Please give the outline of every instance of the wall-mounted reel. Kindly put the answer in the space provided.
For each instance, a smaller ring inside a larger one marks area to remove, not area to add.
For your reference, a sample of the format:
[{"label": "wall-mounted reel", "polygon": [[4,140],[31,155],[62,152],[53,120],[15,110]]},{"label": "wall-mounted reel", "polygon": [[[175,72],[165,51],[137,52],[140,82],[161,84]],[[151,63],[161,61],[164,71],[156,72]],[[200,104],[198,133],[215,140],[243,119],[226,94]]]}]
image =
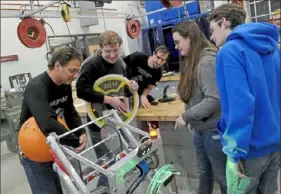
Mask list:
[{"label": "wall-mounted reel", "polygon": [[133,18],[129,18],[131,19],[126,19],[126,31],[128,36],[133,39],[137,38],[140,34],[141,29],[141,25],[139,21]]},{"label": "wall-mounted reel", "polygon": [[[115,74],[111,74],[102,77],[98,79],[95,83],[93,87],[94,90],[108,96],[121,96],[125,98],[129,97],[128,98],[129,104],[129,111],[127,112],[122,112],[118,111],[118,116],[122,119],[124,123],[128,124],[133,120],[137,113],[139,105],[139,97],[137,92],[132,93],[130,89],[129,88],[129,80],[126,78],[120,75]],[[94,103],[86,102],[86,106],[87,112],[91,120],[94,120],[98,118],[103,116],[103,112],[114,108],[109,105],[98,103]],[[105,124],[104,120],[100,120],[95,124],[101,127]]]},{"label": "wall-mounted reel", "polygon": [[232,4],[235,4],[243,8],[244,8],[244,1],[242,0],[232,0]]},{"label": "wall-mounted reel", "polygon": [[181,6],[183,2],[183,0],[160,0],[163,6],[168,9],[175,7],[176,7],[176,8]]},{"label": "wall-mounted reel", "polygon": [[60,7],[61,14],[62,18],[64,21],[65,22],[70,22],[72,18],[72,16],[70,10],[71,4],[70,4],[67,2],[63,2]]},{"label": "wall-mounted reel", "polygon": [[21,22],[19,24],[17,29],[17,33],[18,37],[22,44],[29,48],[38,48],[45,44],[47,35],[46,30],[44,26],[41,22],[36,19],[31,17],[26,17],[28,18],[23,18]]}]

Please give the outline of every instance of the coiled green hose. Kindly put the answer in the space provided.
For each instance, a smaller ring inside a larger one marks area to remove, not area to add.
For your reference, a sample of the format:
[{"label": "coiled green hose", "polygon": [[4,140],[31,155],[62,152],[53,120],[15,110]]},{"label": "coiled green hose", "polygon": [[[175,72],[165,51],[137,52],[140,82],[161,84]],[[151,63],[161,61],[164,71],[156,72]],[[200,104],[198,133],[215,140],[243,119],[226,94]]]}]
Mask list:
[{"label": "coiled green hose", "polygon": [[153,177],[147,191],[147,194],[159,194],[160,189],[161,187],[165,182],[168,178],[174,175],[178,176],[182,174],[181,173],[177,171],[173,164],[167,164],[163,166],[162,166],[156,173]]}]

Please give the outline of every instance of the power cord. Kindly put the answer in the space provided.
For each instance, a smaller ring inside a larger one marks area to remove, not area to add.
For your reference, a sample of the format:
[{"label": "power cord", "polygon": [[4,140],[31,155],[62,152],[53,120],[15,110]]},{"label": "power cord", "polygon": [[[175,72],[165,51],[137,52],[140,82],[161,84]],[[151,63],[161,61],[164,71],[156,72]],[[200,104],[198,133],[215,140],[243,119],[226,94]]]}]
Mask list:
[{"label": "power cord", "polygon": [[[42,15],[41,10],[40,13],[41,19],[40,17],[39,22],[44,26],[46,24],[50,27],[55,37],[56,35],[51,25],[43,19],[41,15]],[[39,0],[37,0],[38,8],[40,7]]]},{"label": "power cord", "polygon": [[71,41],[73,41],[73,38],[71,33],[70,32],[69,26],[68,25],[66,21],[65,23],[67,28]]},{"label": "power cord", "polygon": [[45,58],[48,62],[50,61],[52,56],[52,52],[50,51],[46,53]]},{"label": "power cord", "polygon": [[43,26],[46,24],[50,27],[55,37],[56,35],[51,25],[42,18],[40,18],[39,21]]}]

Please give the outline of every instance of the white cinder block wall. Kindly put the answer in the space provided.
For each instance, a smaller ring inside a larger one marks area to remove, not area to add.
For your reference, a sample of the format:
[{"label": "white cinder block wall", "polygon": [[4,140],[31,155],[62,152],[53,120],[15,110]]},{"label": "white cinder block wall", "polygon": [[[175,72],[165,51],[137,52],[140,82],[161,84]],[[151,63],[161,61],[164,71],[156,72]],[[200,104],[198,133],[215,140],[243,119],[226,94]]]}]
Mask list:
[{"label": "white cinder block wall", "polygon": [[[8,77],[17,74],[30,72],[33,78],[34,77],[47,69],[47,62],[45,58],[45,55],[47,51],[45,44],[41,48],[33,49],[28,48],[22,45],[17,36],[17,27],[20,21],[20,18],[1,18],[1,56],[14,55],[18,55],[19,61],[1,63],[1,84],[4,90],[10,88],[10,85]],[[141,43],[141,38],[133,40],[128,37],[126,33],[125,26],[125,21],[122,19],[105,19],[106,27],[107,30],[113,30],[117,32],[122,36],[124,44],[123,45],[123,53],[127,55],[142,48]],[[94,26],[87,27],[82,29],[80,26],[79,19],[73,18],[68,24],[71,34],[96,33],[100,33],[105,30],[104,25],[103,19],[99,19],[99,24]],[[117,9],[117,12],[122,13],[126,13],[130,14],[139,15],[136,7],[129,6],[126,4],[136,5],[139,3],[135,1],[114,1],[110,4],[105,4],[104,8],[110,8]],[[65,24],[61,18],[45,18],[46,21],[52,26],[54,30],[56,35],[69,35],[67,28]],[[48,25],[46,25],[47,36],[48,35],[53,37],[53,33]],[[11,1],[1,1],[1,3],[11,3]],[[19,3],[26,3],[26,1],[17,1]],[[14,4],[16,1],[13,1]]]},{"label": "white cinder block wall", "polygon": [[[33,78],[34,77],[47,69],[47,63],[45,56],[47,50],[45,44],[41,48],[33,49],[27,48],[21,44],[17,36],[17,27],[20,21],[20,18],[1,18],[1,56],[12,55],[19,55],[19,61],[11,62],[6,62],[1,64],[1,84],[4,90],[10,88],[8,77],[17,74],[30,72]],[[140,51],[142,48],[142,42],[141,35],[138,39],[132,40],[127,36],[125,28],[125,21],[122,19],[105,19],[106,28],[117,32],[123,37],[123,53],[127,55],[135,51]],[[104,8],[110,8],[117,9],[117,12],[122,13],[126,13],[136,15],[141,15],[136,7],[139,5],[139,1],[114,1],[110,4],[105,4]],[[73,18],[71,22],[68,23],[71,34],[96,33],[100,33],[105,30],[104,26],[103,19],[99,19],[99,24],[97,25],[81,29],[79,19]],[[53,28],[56,35],[69,35],[66,25],[61,18],[44,18]],[[29,1],[1,1],[1,4],[6,3],[17,3],[19,4],[26,3]],[[228,1],[214,1],[215,8],[216,7]],[[47,35],[53,36],[51,29],[46,24]],[[249,19],[250,18],[248,9],[250,5],[245,5]],[[45,4],[49,1],[40,1],[40,3]],[[2,9],[5,6],[1,6]]]}]

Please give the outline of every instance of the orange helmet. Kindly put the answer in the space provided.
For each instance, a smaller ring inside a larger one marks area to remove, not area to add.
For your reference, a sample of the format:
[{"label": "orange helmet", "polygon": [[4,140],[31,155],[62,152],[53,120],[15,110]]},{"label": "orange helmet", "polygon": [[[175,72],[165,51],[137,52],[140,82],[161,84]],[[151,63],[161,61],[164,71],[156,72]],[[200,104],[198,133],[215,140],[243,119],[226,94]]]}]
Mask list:
[{"label": "orange helmet", "polygon": [[[50,153],[50,147],[47,143],[46,141],[46,137],[42,132],[37,123],[34,117],[32,117],[27,120],[24,123],[21,127],[18,136],[18,142],[20,149],[25,156],[29,159],[36,162],[49,162],[53,161],[53,160]],[[59,116],[58,118],[58,122],[62,124],[65,128],[68,128],[64,120],[62,120]]]}]

